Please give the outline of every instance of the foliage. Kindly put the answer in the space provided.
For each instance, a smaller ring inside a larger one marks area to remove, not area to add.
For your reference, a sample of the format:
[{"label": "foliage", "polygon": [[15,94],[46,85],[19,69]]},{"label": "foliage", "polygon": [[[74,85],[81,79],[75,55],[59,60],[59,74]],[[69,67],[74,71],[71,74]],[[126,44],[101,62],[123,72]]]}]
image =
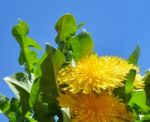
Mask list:
[{"label": "foliage", "polygon": [[[59,47],[54,49],[50,44],[46,44],[46,49],[44,54],[38,59],[37,49],[42,50],[42,49],[35,40],[28,36],[29,32],[29,26],[25,21],[21,20],[12,28],[12,34],[18,43],[20,47],[20,55],[18,60],[20,65],[24,67],[24,72],[19,72],[4,78],[5,82],[7,83],[17,97],[10,99],[3,95],[0,95],[0,112],[6,115],[10,122],[55,122],[57,117],[57,122],[70,122],[71,120],[68,108],[61,108],[58,103],[57,98],[62,90],[57,81],[57,74],[60,68],[72,63],[72,61],[78,61],[85,56],[95,52],[93,50],[94,44],[90,34],[84,31],[77,33],[78,29],[82,27],[84,23],[77,24],[75,18],[70,14],[66,14],[57,21],[55,27],[57,34],[55,41]],[[125,86],[114,90],[114,94],[122,98],[128,107],[129,111],[133,113],[135,117],[135,122],[143,122],[150,121],[150,90],[149,92],[150,84],[150,71],[147,71],[143,79],[145,81],[145,85],[144,89],[138,90],[134,89],[133,83],[136,74],[136,70],[132,69],[126,78]],[[128,62],[136,65],[140,54],[140,49],[137,45],[137,47],[129,57]]]}]

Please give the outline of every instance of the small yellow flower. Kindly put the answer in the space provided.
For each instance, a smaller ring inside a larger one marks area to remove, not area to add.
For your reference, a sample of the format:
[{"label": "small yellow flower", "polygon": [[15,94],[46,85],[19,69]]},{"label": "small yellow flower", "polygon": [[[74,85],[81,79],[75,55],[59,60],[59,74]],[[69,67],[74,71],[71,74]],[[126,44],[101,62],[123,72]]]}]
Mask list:
[{"label": "small yellow flower", "polygon": [[132,122],[133,118],[131,114],[126,109],[126,108],[125,104],[121,102],[119,98],[109,94],[105,92],[100,93],[99,95],[95,93],[89,94],[79,93],[75,94],[67,91],[66,94],[61,94],[58,100],[61,107],[69,107],[72,119],[72,122]]},{"label": "small yellow flower", "polygon": [[138,74],[136,74],[135,81],[134,80],[134,85],[135,89],[143,89],[145,85],[143,79],[142,75]]},{"label": "small yellow flower", "polygon": [[125,85],[121,82],[124,80],[125,80],[125,76],[128,74],[131,69],[135,69],[138,70],[138,68],[132,64],[130,64],[125,60],[121,58],[117,57],[105,56],[99,57],[96,55],[91,55],[91,56],[81,59],[81,61],[77,62],[77,63],[75,67],[71,66],[71,65],[65,68],[60,70],[58,73],[58,78],[59,84],[66,84],[69,86],[69,90],[75,93],[77,93],[81,91],[86,94],[88,94],[94,91],[98,93],[102,92],[100,91],[102,90],[115,88]]}]

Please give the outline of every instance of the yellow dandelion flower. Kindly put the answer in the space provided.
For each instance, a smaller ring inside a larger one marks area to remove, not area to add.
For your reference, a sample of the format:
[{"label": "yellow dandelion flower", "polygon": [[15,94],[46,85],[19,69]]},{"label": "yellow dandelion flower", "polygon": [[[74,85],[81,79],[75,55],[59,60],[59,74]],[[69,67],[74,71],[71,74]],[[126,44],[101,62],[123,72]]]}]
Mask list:
[{"label": "yellow dandelion flower", "polygon": [[131,114],[131,113],[128,112],[124,103],[122,103],[118,97],[114,97],[113,95],[108,94],[105,92],[104,92],[100,94],[99,95],[95,93],[89,94],[79,93],[75,94],[70,92],[66,92],[66,94],[61,94],[59,98],[58,99],[59,102],[61,107],[69,107],[72,119],[72,122],[132,122],[133,118]]},{"label": "yellow dandelion flower", "polygon": [[58,73],[58,78],[59,84],[68,84],[70,88],[70,91],[77,93],[80,91],[84,91],[82,92],[86,94],[93,92],[91,91],[95,91],[98,93],[102,92],[101,91],[101,90],[110,89],[118,87],[123,86],[123,85],[122,81],[125,80],[125,76],[128,74],[131,69],[137,69],[137,70],[139,69],[132,64],[130,64],[125,60],[121,58],[117,57],[105,56],[99,57],[96,55],[91,55],[91,56],[81,59],[81,61],[77,62],[76,66],[75,67],[71,66],[66,67],[68,68],[61,69]]},{"label": "yellow dandelion flower", "polygon": [[134,87],[137,89],[143,89],[145,85],[143,79],[142,75],[138,74],[137,73],[135,79],[134,83]]}]

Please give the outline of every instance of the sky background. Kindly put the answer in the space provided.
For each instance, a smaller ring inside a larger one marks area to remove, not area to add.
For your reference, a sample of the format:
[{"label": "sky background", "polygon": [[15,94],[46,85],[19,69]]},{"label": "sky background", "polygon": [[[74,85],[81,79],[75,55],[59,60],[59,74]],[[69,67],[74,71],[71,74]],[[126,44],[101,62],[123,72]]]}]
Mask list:
[{"label": "sky background", "polygon": [[[81,21],[87,23],[84,27],[87,31],[91,33],[95,44],[94,50],[100,55],[115,55],[125,58],[127,58],[137,45],[139,45],[141,49],[141,54],[138,65],[141,67],[141,72],[144,73],[150,66],[150,0],[0,0],[0,93],[1,93],[11,98],[14,96],[9,88],[3,80],[4,77],[19,71],[23,71],[18,62],[19,49],[18,45],[12,36],[11,31],[12,27],[18,22],[18,18],[25,20],[30,26],[30,36],[36,40],[44,48],[46,41],[56,46],[54,41],[56,34],[54,26],[59,17],[66,13],[71,13],[76,17],[78,25]],[[4,115],[0,114],[0,121],[3,122],[9,122]]]}]

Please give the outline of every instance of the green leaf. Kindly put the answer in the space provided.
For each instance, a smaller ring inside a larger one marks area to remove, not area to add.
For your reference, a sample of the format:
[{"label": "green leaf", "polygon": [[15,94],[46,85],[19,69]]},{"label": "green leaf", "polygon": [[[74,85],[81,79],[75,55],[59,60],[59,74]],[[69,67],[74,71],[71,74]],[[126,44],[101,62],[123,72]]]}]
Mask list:
[{"label": "green leaf", "polygon": [[128,74],[126,79],[127,79],[125,82],[125,93],[127,94],[131,93],[134,87],[134,85],[133,85],[136,74],[136,70],[131,70],[129,74]]},{"label": "green leaf", "polygon": [[58,34],[56,37],[56,43],[60,44],[59,43],[61,42],[66,41],[72,36],[75,35],[77,28],[76,21],[74,17],[72,17],[74,16],[70,14],[66,14],[60,18],[57,22],[55,26],[55,28]]},{"label": "green leaf", "polygon": [[123,99],[125,103],[128,103],[129,99],[130,101],[132,91],[133,91],[134,86],[133,85],[136,74],[136,70],[132,70],[134,69],[130,70],[130,71],[127,75],[125,79],[127,79],[123,81],[125,85],[125,86],[114,89],[113,92],[116,96],[118,96],[122,99]]},{"label": "green leaf", "polygon": [[40,92],[41,92],[43,97],[42,98],[45,102],[49,102],[48,103],[53,101],[54,100],[55,100],[59,93],[58,88],[58,86],[56,82],[56,76],[53,58],[52,53],[53,48],[49,45],[46,45],[46,52],[41,59],[39,63],[40,68],[36,69],[39,70],[41,71],[39,71],[41,75],[40,78],[39,78],[33,83],[31,92],[30,97],[30,105],[32,106],[37,99]]},{"label": "green leaf", "polygon": [[10,106],[10,103],[9,98],[6,97],[0,94],[0,113],[5,113],[9,110]]},{"label": "green leaf", "polygon": [[125,92],[125,87],[118,87],[120,88],[115,88],[113,91],[113,92],[115,96],[119,96],[119,98],[123,99],[124,102],[128,101],[125,99],[127,98]]},{"label": "green leaf", "polygon": [[146,95],[144,90],[139,90],[137,91],[138,90],[132,92],[132,96],[129,102],[128,101],[128,105],[134,108],[135,104],[136,105],[141,108],[141,109],[143,112],[147,112],[150,111],[150,107],[146,105]]},{"label": "green leaf", "polygon": [[34,113],[32,113],[29,111],[28,111],[25,116],[26,122],[39,122],[33,118],[32,119],[33,114]]},{"label": "green leaf", "polygon": [[11,76],[5,77],[4,80],[9,86],[15,94],[19,100],[19,98],[20,98],[18,94],[19,91],[14,87],[17,86],[21,88],[27,92],[30,93],[32,85],[32,82],[34,81],[29,80],[28,75],[24,73],[20,72],[19,72],[15,74],[14,74]]},{"label": "green leaf", "polygon": [[[149,120],[150,121],[150,114],[147,114],[147,115],[143,115],[143,117],[141,118],[141,120]],[[146,122],[146,121],[143,121]],[[147,121],[148,122],[148,121]]]},{"label": "green leaf", "polygon": [[55,100],[59,93],[58,88],[58,86],[56,80],[56,76],[54,67],[54,63],[52,55],[52,48],[51,46],[47,44],[46,47],[46,53],[47,55],[41,65],[41,69],[42,75],[40,83],[40,91],[41,91],[46,95],[52,95],[53,99],[54,98]]},{"label": "green leaf", "polygon": [[25,38],[25,45],[28,47],[33,47],[40,50],[42,49],[40,45],[33,39],[27,36]]},{"label": "green leaf", "polygon": [[52,53],[53,62],[55,67],[55,70],[58,71],[62,64],[65,63],[66,60],[64,54],[58,49],[54,49],[56,48],[51,47]]},{"label": "green leaf", "polygon": [[27,75],[28,74],[19,73],[17,73],[11,76],[7,77],[4,78],[5,81],[9,86],[15,94],[16,96],[20,101],[20,103],[22,107],[23,114],[24,114],[28,111],[29,107],[29,96],[32,84],[31,80],[30,82]]},{"label": "green leaf", "polygon": [[[47,44],[46,47],[46,51],[44,55],[42,57],[39,63],[39,68],[37,68],[38,72],[40,73],[39,78],[37,78],[34,82],[32,86],[30,97],[30,106],[34,108],[37,120],[40,122],[41,122],[44,120],[45,122],[49,122],[51,118],[51,120],[55,119],[53,118],[54,114],[56,114],[59,109],[57,100],[56,99],[59,94],[58,86],[56,82],[56,76],[54,63],[53,59],[55,56],[55,50],[51,46]],[[50,114],[48,117],[48,113],[50,112]]]},{"label": "green leaf", "polygon": [[85,22],[81,22],[77,27],[77,29],[78,29],[82,28],[85,24]]},{"label": "green leaf", "polygon": [[19,23],[15,26],[12,28],[12,32],[17,41],[21,44],[22,37],[23,39],[29,32],[29,28],[28,24],[24,21],[23,20],[19,20]]},{"label": "green leaf", "polygon": [[24,21],[20,20],[18,24],[13,27],[12,32],[13,35],[19,44],[20,46],[20,55],[18,60],[21,66],[24,66],[26,71],[29,73],[31,73],[33,69],[35,64],[38,62],[37,55],[37,53],[32,49],[31,51],[30,47],[32,47],[36,49],[41,49],[41,48],[37,43],[37,42],[28,36],[27,35],[29,32],[29,28],[28,24]]},{"label": "green leaf", "polygon": [[20,105],[18,100],[14,98],[11,99],[13,100],[10,100],[6,97],[2,95],[0,95],[0,110],[4,115],[5,113],[5,115],[9,120],[9,122],[25,122],[23,120],[23,116],[21,114]]},{"label": "green leaf", "polygon": [[[59,50],[55,49],[49,45],[47,43],[46,47],[46,51],[39,62],[37,70],[39,76],[34,82],[32,86],[29,103],[30,103],[30,106],[34,108],[35,112],[35,116],[38,121],[41,122],[46,121],[44,122],[54,121],[54,116],[59,110],[59,108],[58,103],[56,99],[59,93],[58,86],[56,82],[56,74],[55,70],[56,66],[58,68],[64,61],[64,56]],[[55,64],[54,62],[55,60]]]},{"label": "green leaf", "polygon": [[48,112],[48,104],[46,103],[36,103],[34,106],[34,113],[35,111],[34,117],[37,121],[38,119],[38,122],[43,122],[44,119],[44,122],[55,122],[54,119],[54,115],[49,115]]},{"label": "green leaf", "polygon": [[138,45],[136,48],[132,53],[128,59],[128,62],[132,64],[135,64],[136,65],[139,57],[140,55],[140,49]]},{"label": "green leaf", "polygon": [[145,81],[145,89],[144,87],[146,94],[146,99],[147,97],[146,101],[147,105],[149,105],[150,107],[150,71],[147,71],[145,75],[143,80]]},{"label": "green leaf", "polygon": [[136,120],[133,122],[144,122],[141,120]]},{"label": "green leaf", "polygon": [[33,107],[33,106],[37,100],[38,99],[40,90],[39,91],[40,83],[40,79],[36,79],[38,80],[35,80],[32,86],[32,87],[29,99],[29,106],[32,107]]},{"label": "green leaf", "polygon": [[91,53],[93,51],[93,47],[94,47],[93,41],[89,34],[85,33],[81,33],[75,37],[71,40],[69,41],[71,41],[71,45],[73,52],[75,60],[78,60],[86,55]]},{"label": "green leaf", "polygon": [[14,98],[12,98],[12,100],[10,102],[10,107],[9,112],[8,110],[6,114],[9,119],[10,122],[24,122],[24,119],[21,112],[19,100],[18,100]]}]

